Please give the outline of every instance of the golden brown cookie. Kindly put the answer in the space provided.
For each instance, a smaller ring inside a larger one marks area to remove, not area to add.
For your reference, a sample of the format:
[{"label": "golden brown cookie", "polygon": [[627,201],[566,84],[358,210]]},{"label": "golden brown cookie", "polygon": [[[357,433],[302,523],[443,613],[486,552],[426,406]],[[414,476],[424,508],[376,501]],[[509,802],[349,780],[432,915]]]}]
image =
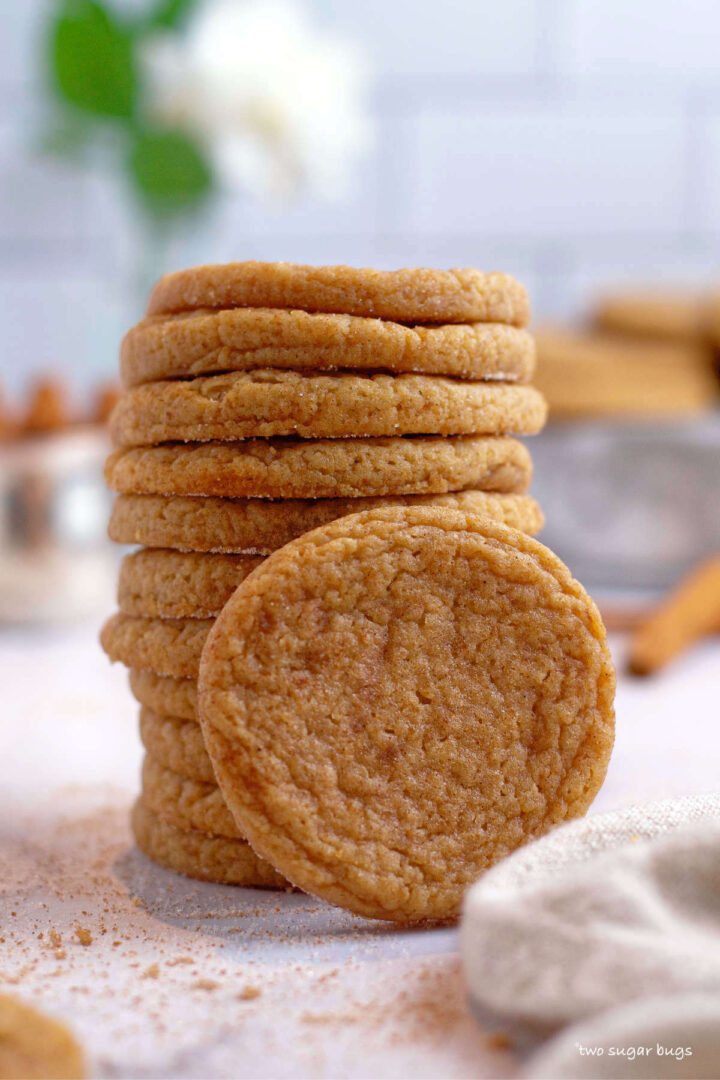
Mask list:
[{"label": "golden brown cookie", "polygon": [[614,674],[600,617],[593,602],[552,552],[518,531],[476,515],[432,507],[374,510],[338,520],[298,539],[271,555],[238,589],[217,620],[203,651],[199,682],[200,717],[207,748],[233,818],[254,849],[299,887],[360,914],[402,922],[457,916],[464,889],[488,867],[520,845],[587,811],[604,778],[613,743]]},{"label": "golden brown cookie", "polygon": [[133,834],[140,850],[155,862],[162,866],[195,879],[223,884],[250,887],[289,888],[289,884],[263,860],[257,857],[250,846],[245,841],[206,834],[195,830],[182,830],[157,816],[139,798],[134,806],[131,819]]},{"label": "golden brown cookie", "polygon": [[180,718],[185,720],[198,721],[197,702],[197,683],[195,678],[176,678],[158,675],[151,671],[132,668],[129,672],[129,682],[132,693],[139,702],[155,712]]},{"label": "golden brown cookie", "polygon": [[163,766],[147,753],[142,768],[142,794],[144,805],[159,817],[182,830],[192,829],[208,834],[236,839],[243,839],[226,805],[221,791],[216,783],[202,783],[177,773]]},{"label": "golden brown cookie", "polygon": [[126,556],[121,565],[118,590],[118,604],[120,611],[126,614],[169,619],[187,618],[204,619],[217,615],[241,581],[263,561],[262,557],[247,555],[210,554],[147,548]]},{"label": "golden brown cookie", "polygon": [[101,645],[112,661],[119,661],[131,668],[151,671],[160,675],[192,679],[197,677],[201,651],[214,619],[167,619],[139,617],[118,613],[106,621],[101,632]]},{"label": "golden brown cookie", "polygon": [[300,500],[229,499],[214,497],[192,497],[152,495],[120,495],[115,499],[109,527],[110,538],[119,543],[205,552],[268,554],[301,534],[344,515],[383,505],[433,504],[483,513],[531,534],[540,531],[545,521],[537,502],[530,495],[499,494],[477,491],[463,491],[445,495],[415,496],[411,495],[370,498]]},{"label": "golden brown cookie", "polygon": [[534,434],[542,428],[548,412],[542,395],[532,386],[462,381],[438,376],[334,373],[318,375],[268,369],[245,372],[234,372],[182,381],[164,381],[145,384],[127,392],[115,408],[110,423],[111,436],[116,446],[127,447],[172,442],[234,441],[246,438],[296,436],[302,438],[390,437],[399,435]]},{"label": "golden brown cookie", "polygon": [[524,326],[529,322],[529,302],[525,288],[509,275],[497,272],[485,273],[475,269],[436,270],[423,268],[386,271],[339,266],[305,266],[285,262],[273,263],[247,261],[222,265],[201,266],[165,275],[152,290],[147,309],[147,315],[181,312],[190,310],[247,307],[298,309],[310,312],[336,313],[378,318],[410,323],[439,323],[498,322]]},{"label": "golden brown cookie", "polygon": [[157,713],[144,706],[140,711],[140,736],[148,755],[164,767],[190,779],[204,783],[217,784],[213,768],[205,747],[201,730],[197,721]]},{"label": "golden brown cookie", "polygon": [[313,314],[296,310],[237,308],[229,310],[196,312],[146,318],[128,332],[121,346],[121,374],[126,385],[131,386],[154,380],[260,368],[280,368],[300,371],[363,370],[424,373],[480,380],[529,381],[534,368],[534,342],[528,331],[500,323],[453,324],[437,326],[409,326],[377,319],[334,314]]},{"label": "golden brown cookie", "polygon": [[124,494],[197,495],[261,498],[312,498],[443,493],[471,488],[500,492],[525,492],[532,475],[530,456],[525,447],[515,439],[481,436],[460,436],[451,438],[433,437],[328,440],[250,439],[237,443],[174,444],[117,451],[108,458],[104,475],[110,488]]},{"label": "golden brown cookie", "polygon": [[603,297],[596,305],[593,315],[594,324],[603,331],[675,341],[702,341],[707,339],[711,302],[708,294],[684,291],[680,288],[658,288],[638,291],[628,291]]},{"label": "golden brown cookie", "polygon": [[617,415],[647,417],[692,414],[712,408],[720,401],[720,385],[713,371],[710,350],[698,345],[638,339],[609,335],[547,329],[537,332],[538,356],[537,384],[547,397],[553,418],[563,417]]},{"label": "golden brown cookie", "polygon": [[87,1075],[83,1052],[76,1040],[64,1024],[36,1010],[17,998],[0,993],[0,1079],[5,1080],[77,1080]]}]

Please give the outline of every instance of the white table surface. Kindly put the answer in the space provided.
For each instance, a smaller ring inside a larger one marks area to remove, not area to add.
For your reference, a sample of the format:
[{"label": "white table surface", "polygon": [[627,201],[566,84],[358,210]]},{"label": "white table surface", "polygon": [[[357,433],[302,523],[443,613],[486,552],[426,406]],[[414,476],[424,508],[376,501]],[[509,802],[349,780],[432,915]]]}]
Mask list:
[{"label": "white table surface", "polygon": [[[238,889],[193,882],[154,866],[131,846],[127,812],[137,790],[141,749],[136,730],[136,706],[127,688],[124,668],[109,666],[97,645],[96,625],[49,630],[0,629],[0,990],[15,993],[68,1020],[85,1045],[93,1075],[113,1077],[418,1077],[496,1077],[517,1075],[518,1066],[511,1053],[498,1049],[466,1011],[454,929],[404,931],[355,917],[301,895]],[[662,675],[649,681],[620,679],[617,700],[617,742],[608,778],[592,813],[635,802],[713,789],[718,784],[720,642],[706,643]],[[84,947],[75,935],[78,927],[90,930],[92,942]],[[621,667],[623,640],[612,642]]]}]

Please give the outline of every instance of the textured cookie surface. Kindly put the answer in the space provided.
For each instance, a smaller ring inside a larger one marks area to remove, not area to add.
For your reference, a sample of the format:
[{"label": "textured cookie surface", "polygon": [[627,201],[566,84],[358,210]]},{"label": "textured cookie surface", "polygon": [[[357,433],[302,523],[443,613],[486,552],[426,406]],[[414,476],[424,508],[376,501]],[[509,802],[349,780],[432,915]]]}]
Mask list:
[{"label": "textured cookie surface", "polygon": [[149,670],[130,668],[129,679],[130,688],[137,701],[146,706],[154,712],[192,721],[198,721],[197,696],[197,681],[192,678],[177,678],[159,675]]},{"label": "textured cookie surface", "polygon": [[237,443],[172,444],[117,451],[106,462],[105,475],[110,488],[124,494],[205,495],[258,498],[326,498],[383,495],[443,493],[471,488],[500,492],[525,492],[532,476],[530,456],[526,448],[515,439],[481,436],[462,436],[450,438],[432,437],[328,440],[250,439]]},{"label": "textured cookie surface", "polygon": [[236,839],[244,839],[226,805],[221,791],[217,784],[200,782],[168,769],[147,753],[142,765],[142,794],[144,805],[159,817],[180,829],[187,830],[192,829],[209,834]]},{"label": "textured cookie surface", "polygon": [[117,446],[139,446],[170,442],[202,442],[260,437],[297,436],[306,438],[384,437],[419,434],[451,435],[466,434],[533,434],[540,430],[547,418],[544,398],[534,387],[462,381],[438,376],[336,373],[319,375],[267,369],[248,372],[234,372],[182,381],[167,380],[138,386],[122,396],[111,416],[110,433]]},{"label": "textured cookie surface", "polygon": [[148,755],[161,765],[175,773],[203,783],[217,784],[212,765],[206,750],[201,730],[197,721],[157,713],[144,706],[140,712],[140,736]]},{"label": "textured cookie surface", "polygon": [[147,617],[172,618],[195,618],[206,619],[218,614],[235,589],[262,561],[262,557],[247,555],[205,554],[158,549],[149,549],[136,552],[125,557],[121,565],[118,590],[118,605],[122,613]]},{"label": "textured cookie surface", "polygon": [[271,309],[237,308],[147,318],[129,331],[121,346],[121,374],[128,387],[153,380],[268,367],[295,370],[378,370],[435,374],[480,380],[487,379],[526,382],[534,369],[534,342],[528,331],[500,323],[482,323],[414,327],[372,318]]},{"label": "textured cookie surface", "polygon": [[289,888],[289,884],[263,860],[257,857],[250,846],[245,841],[210,835],[196,830],[182,830],[157,816],[139,799],[133,808],[131,823],[136,842],[141,851],[158,864],[174,871],[196,879],[224,884],[251,887]]},{"label": "textured cookie surface", "polygon": [[613,742],[614,676],[602,624],[594,604],[558,558],[532,538],[483,517],[437,508],[417,507],[369,511],[322,527],[275,552],[240,586],[217,620],[204,650],[199,681],[200,718],[214,770],[239,828],[258,852],[299,887],[364,915],[405,921],[456,916],[464,890],[486,868],[525,842],[586,811],[604,778]]},{"label": "textured cookie surface", "polygon": [[148,315],[211,308],[257,307],[298,309],[310,312],[336,313],[380,318],[401,322],[433,323],[498,322],[524,326],[529,322],[529,301],[524,287],[509,275],[497,272],[485,273],[475,269],[438,270],[421,268],[386,271],[338,266],[313,267],[288,263],[247,262],[202,266],[169,274],[160,279],[152,291],[147,310]]},{"label": "textured cookie surface", "polygon": [[120,495],[115,499],[108,532],[113,541],[125,544],[139,544],[149,547],[174,548],[183,551],[268,554],[300,535],[344,515],[383,505],[407,505],[422,504],[441,505],[485,514],[533,535],[543,527],[544,519],[538,503],[529,495],[499,494],[477,491],[464,491],[445,495],[300,500],[226,499],[215,497],[194,497],[151,495]]},{"label": "textured cookie surface", "polygon": [[139,617],[118,613],[106,621],[101,632],[101,645],[112,661],[119,661],[131,668],[152,671],[159,675],[193,679],[197,677],[201,652],[214,619],[168,619]]},{"label": "textured cookie surface", "polygon": [[85,1063],[81,1049],[69,1030],[60,1022],[37,1011],[15,997],[0,994],[0,1076],[5,1080],[78,1080],[86,1075]]}]

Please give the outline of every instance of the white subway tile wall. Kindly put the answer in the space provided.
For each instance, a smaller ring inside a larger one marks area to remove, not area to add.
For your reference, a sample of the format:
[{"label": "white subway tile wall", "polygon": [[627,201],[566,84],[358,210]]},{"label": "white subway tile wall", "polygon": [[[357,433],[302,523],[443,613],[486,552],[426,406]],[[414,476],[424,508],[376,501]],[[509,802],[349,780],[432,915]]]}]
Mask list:
[{"label": "white subway tile wall", "polygon": [[35,370],[66,370],[79,388],[114,373],[119,335],[141,312],[141,294],[152,272],[200,261],[257,258],[378,265],[472,265],[509,270],[528,283],[537,317],[575,317],[602,287],[625,281],[720,282],[720,4],[715,0],[405,0],[304,0],[320,23],[355,38],[366,52],[374,80],[369,106],[376,126],[375,144],[356,175],[355,190],[335,206],[304,199],[285,209],[258,206],[240,198],[224,202],[149,259],[118,181],[86,174],[42,156],[37,147],[43,130],[42,21],[53,0],[0,0],[0,382],[12,395]]}]

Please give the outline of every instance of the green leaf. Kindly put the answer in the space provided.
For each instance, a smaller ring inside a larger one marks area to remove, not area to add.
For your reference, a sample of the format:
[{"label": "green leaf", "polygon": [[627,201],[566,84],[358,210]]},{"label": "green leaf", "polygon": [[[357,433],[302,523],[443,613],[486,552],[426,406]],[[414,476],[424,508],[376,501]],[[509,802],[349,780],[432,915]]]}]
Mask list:
[{"label": "green leaf", "polygon": [[157,215],[191,210],[200,204],[211,192],[213,185],[212,170],[200,146],[188,135],[179,131],[155,128],[135,132],[128,162],[131,176],[137,192],[148,210]]},{"label": "green leaf", "polygon": [[134,115],[138,90],[138,79],[130,34],[103,5],[95,0],[60,0],[51,33],[51,60],[53,83],[59,95],[71,104],[86,112],[101,116],[128,119]]},{"label": "green leaf", "polygon": [[197,0],[157,0],[150,10],[144,17],[141,25],[143,30],[178,29],[182,27],[197,6]]}]

